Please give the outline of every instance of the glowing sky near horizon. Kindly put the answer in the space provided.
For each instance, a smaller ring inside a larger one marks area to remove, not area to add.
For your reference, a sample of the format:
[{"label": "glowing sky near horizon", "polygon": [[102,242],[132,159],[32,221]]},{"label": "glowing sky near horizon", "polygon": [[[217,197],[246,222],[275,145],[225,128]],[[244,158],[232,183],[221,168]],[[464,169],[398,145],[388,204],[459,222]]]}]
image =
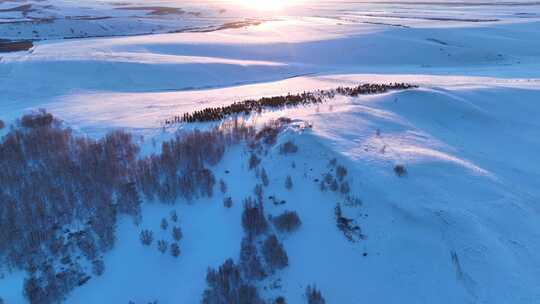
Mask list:
[{"label": "glowing sky near horizon", "polygon": [[289,7],[301,4],[306,0],[230,0],[234,3],[246,8],[263,11],[274,11],[283,10]]}]

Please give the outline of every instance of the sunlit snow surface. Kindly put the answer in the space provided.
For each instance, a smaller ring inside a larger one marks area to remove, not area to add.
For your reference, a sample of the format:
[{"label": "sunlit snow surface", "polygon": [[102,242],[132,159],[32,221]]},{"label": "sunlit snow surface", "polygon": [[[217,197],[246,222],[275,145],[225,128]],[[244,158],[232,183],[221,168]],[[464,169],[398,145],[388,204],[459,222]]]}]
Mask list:
[{"label": "sunlit snow surface", "polygon": [[[340,97],[324,105],[266,112],[250,119],[259,122],[282,116],[313,124],[312,130],[290,129],[285,136],[293,136],[301,148],[297,155],[285,159],[273,150],[264,164],[274,184],[268,192],[288,199],[287,209],[298,211],[303,223],[302,229],[284,240],[291,266],[280,274],[282,289],[264,295],[284,294],[289,303],[301,303],[304,286],[315,282],[330,303],[540,303],[540,38],[540,6],[526,0],[500,4],[490,1],[428,4],[395,2],[369,3],[311,1],[308,5],[270,12],[252,11],[220,2],[143,1],[132,5],[180,7],[195,14],[149,16],[147,11],[117,10],[110,1],[89,5],[47,0],[32,5],[54,7],[27,13],[32,17],[56,15],[57,20],[48,24],[0,23],[0,37],[14,39],[38,38],[32,31],[37,29],[40,41],[31,51],[0,54],[0,119],[10,123],[25,112],[45,107],[81,134],[97,137],[114,128],[125,128],[140,135],[146,153],[155,149],[153,143],[169,137],[177,128],[163,128],[164,119],[195,109],[228,104],[242,99],[337,87],[365,82],[410,82],[420,85],[420,89],[354,98]],[[133,223],[127,219],[120,223],[116,248],[105,256],[106,272],[102,278],[94,278],[71,294],[65,303],[144,303],[157,299],[161,303],[197,303],[204,288],[205,268],[218,266],[228,257],[236,258],[239,252],[241,199],[256,185],[246,167],[245,155],[233,149],[215,170],[219,179],[229,169],[228,182],[235,204],[231,210],[223,209],[220,198],[177,206],[185,236],[179,261],[141,246]],[[365,203],[355,213],[368,239],[357,244],[348,244],[335,227],[333,211],[337,198],[328,193],[320,194],[313,180],[326,170],[327,161],[336,156],[350,169],[354,191]],[[21,274],[6,275],[0,282],[0,295],[8,303],[22,303]],[[142,227],[156,227],[172,206],[146,205]],[[212,27],[245,19],[266,21],[260,25],[209,32],[165,32]],[[391,170],[396,163],[406,163],[410,175],[399,180]],[[295,183],[295,192],[289,195],[282,185],[286,174],[291,174]],[[25,21],[21,12],[4,12],[0,19]],[[67,20],[65,16],[114,16],[99,20]],[[108,36],[112,34],[131,36],[65,40],[61,37]],[[3,10],[23,3],[3,1],[0,5]],[[269,207],[271,213],[278,214],[281,209]],[[133,36],[153,32],[162,34]],[[291,171],[292,160],[298,167]]]}]

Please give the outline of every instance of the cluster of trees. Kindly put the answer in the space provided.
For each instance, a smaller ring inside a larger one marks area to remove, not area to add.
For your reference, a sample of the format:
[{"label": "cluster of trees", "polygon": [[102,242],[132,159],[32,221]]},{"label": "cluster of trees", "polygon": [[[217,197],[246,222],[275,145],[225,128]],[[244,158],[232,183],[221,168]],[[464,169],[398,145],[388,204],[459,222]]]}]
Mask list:
[{"label": "cluster of trees", "polygon": [[[170,233],[172,240],[170,241],[163,239],[157,240],[157,250],[163,254],[169,251],[172,256],[176,258],[179,257],[181,252],[179,242],[183,238],[183,234],[182,230],[180,226],[174,224],[178,222],[178,215],[174,209],[170,214],[170,221],[173,223],[171,228]],[[151,247],[154,239],[153,232],[147,229],[143,229],[139,235],[140,240],[143,246]],[[160,225],[160,229],[167,231],[169,227],[169,222],[166,218],[162,218]]]},{"label": "cluster of trees", "polygon": [[[203,294],[202,304],[256,303],[266,303],[261,298],[256,287],[256,282],[263,280],[269,275],[288,266],[288,257],[282,244],[274,234],[269,232],[270,227],[265,216],[263,204],[261,200],[256,201],[249,196],[244,202],[244,208],[241,219],[245,235],[241,243],[239,263],[235,264],[233,260],[229,259],[217,269],[209,269],[207,275],[207,288]],[[284,299],[280,297],[282,301],[276,303],[285,303]]]},{"label": "cluster of trees", "polygon": [[[0,239],[0,259],[4,265],[25,270],[30,274],[25,283],[25,294],[31,303],[48,303],[59,301],[65,293],[88,280],[87,272],[93,271],[82,266],[84,260],[96,265],[95,272],[101,273],[100,253],[111,248],[114,242],[114,228],[118,214],[122,213],[137,216],[140,212],[138,194],[132,187],[129,175],[134,165],[138,148],[132,141],[131,135],[121,132],[114,132],[99,140],[73,137],[71,130],[60,127],[62,123],[44,110],[21,118],[13,129],[4,136],[0,144]],[[70,225],[76,222],[80,225]]]},{"label": "cluster of trees", "polygon": [[327,99],[335,97],[335,95],[341,95],[354,97],[359,95],[383,93],[392,90],[403,90],[418,87],[414,85],[405,83],[390,83],[388,84],[364,84],[353,87],[339,87],[335,89],[327,90],[320,90],[313,92],[305,92],[297,94],[288,94],[284,96],[263,97],[257,100],[251,99],[232,103],[231,105],[218,107],[211,107],[174,117],[165,121],[165,125],[170,125],[183,122],[188,123],[199,122],[218,121],[230,116],[241,114],[259,113],[266,108],[275,108],[322,103]]},{"label": "cluster of trees", "polygon": [[[212,196],[216,180],[210,168],[221,160],[227,147],[240,142],[247,142],[251,147],[274,143],[281,127],[290,120],[282,119],[269,123],[258,132],[238,120],[230,121],[208,131],[192,131],[179,134],[171,140],[163,143],[161,153],[141,157],[131,134],[121,131],[113,131],[99,140],[76,136],[50,113],[40,111],[22,117],[0,141],[0,237],[0,261],[4,266],[26,270],[30,276],[25,283],[25,294],[30,303],[52,303],[60,301],[72,289],[87,282],[91,275],[100,275],[106,270],[101,255],[113,247],[115,240],[115,227],[119,215],[129,215],[138,223],[141,219],[141,203],[143,199],[172,203],[179,199],[189,199]],[[269,228],[262,205],[262,199],[257,202],[247,199],[242,221],[255,256],[264,258],[263,268],[270,272],[286,265],[286,255],[280,242],[267,233]],[[159,250],[177,257],[181,251],[177,243],[182,237],[182,230],[164,221],[161,228],[170,230],[173,241],[161,240],[155,242]],[[149,229],[140,232],[141,243],[148,246],[154,244],[154,235]],[[238,289],[238,299],[250,294],[248,287]],[[266,236],[266,246],[255,245],[255,238]],[[268,184],[268,177],[262,169],[261,178],[264,186]],[[231,206],[233,201],[225,199],[224,205]],[[176,222],[177,214],[171,214],[171,221]],[[226,193],[224,182],[219,188]],[[250,297],[248,303],[257,303]]]},{"label": "cluster of trees", "polygon": [[209,269],[206,277],[207,287],[203,294],[202,303],[205,304],[228,304],[232,303],[243,304],[264,304],[264,300],[260,296],[256,287],[243,278],[240,267],[234,263],[233,259],[227,259],[217,270]]},{"label": "cluster of trees", "polygon": [[[227,146],[241,142],[256,142],[258,133],[254,129],[236,121],[231,121],[209,131],[193,131],[180,134],[163,144],[161,153],[143,157],[138,154],[139,148],[130,134],[122,131],[114,131],[98,140],[76,136],[50,113],[40,111],[24,116],[18,120],[0,142],[0,232],[0,264],[6,267],[26,270],[30,276],[25,285],[26,295],[31,303],[51,303],[59,301],[64,294],[88,279],[90,273],[100,274],[105,270],[100,255],[113,247],[115,240],[115,228],[119,214],[130,215],[138,223],[141,219],[141,201],[145,199],[171,203],[179,199],[191,199],[203,196],[212,196],[216,180],[210,168],[221,160]],[[143,244],[152,244],[153,238],[151,231],[143,231],[140,236]],[[176,246],[167,244],[167,248],[173,256],[180,253]],[[271,128],[280,124],[270,124]]]}]

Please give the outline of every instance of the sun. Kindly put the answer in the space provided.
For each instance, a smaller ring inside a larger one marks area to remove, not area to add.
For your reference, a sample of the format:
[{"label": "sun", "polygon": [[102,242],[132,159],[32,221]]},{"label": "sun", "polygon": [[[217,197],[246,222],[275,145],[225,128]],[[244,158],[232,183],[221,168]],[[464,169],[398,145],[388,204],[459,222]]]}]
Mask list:
[{"label": "sun", "polygon": [[234,0],[235,3],[246,8],[262,11],[276,11],[283,10],[290,6],[299,4],[300,0]]}]

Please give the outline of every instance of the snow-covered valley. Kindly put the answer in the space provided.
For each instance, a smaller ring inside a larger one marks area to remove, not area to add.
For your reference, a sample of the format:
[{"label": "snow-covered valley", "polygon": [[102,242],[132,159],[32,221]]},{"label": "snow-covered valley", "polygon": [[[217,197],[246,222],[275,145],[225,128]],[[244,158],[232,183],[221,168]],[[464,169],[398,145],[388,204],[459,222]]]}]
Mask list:
[{"label": "snow-covered valley", "polygon": [[[139,171],[122,174],[110,189],[113,202],[122,196],[123,182],[134,179],[140,198],[140,214],[119,211],[113,228],[114,243],[95,257],[105,268],[99,275],[92,272],[93,262],[76,249],[70,253],[88,276],[59,297],[64,303],[239,303],[202,296],[217,291],[207,283],[207,269],[218,269],[229,258],[242,269],[240,281],[254,287],[263,303],[277,303],[280,295],[288,303],[321,304],[306,296],[306,286],[316,286],[327,303],[540,303],[540,117],[540,4],[530,1],[500,2],[383,2],[307,1],[279,11],[258,11],[224,2],[145,1],[130,4],[127,10],[105,1],[93,5],[49,0],[45,1],[0,1],[0,34],[0,40],[34,40],[28,51],[0,53],[0,123],[1,146],[0,160],[0,204],[9,205],[22,181],[14,180],[35,169],[28,166],[15,176],[11,135],[18,131],[20,143],[37,131],[21,118],[42,108],[60,120],[56,128],[71,128],[72,136],[100,142],[113,130],[127,132],[140,150],[137,157],[164,169],[167,142],[198,129],[207,132],[222,121],[164,124],[170,117],[247,100],[367,84],[409,83],[419,87],[374,94],[336,95],[318,104],[269,108],[239,118],[258,132],[226,147],[218,162],[209,161],[198,169],[212,171],[212,194],[203,191],[189,200],[180,193],[171,201],[161,199],[171,193],[146,191]],[[27,283],[31,275],[42,279],[39,283],[47,289],[45,271],[14,264],[10,251],[21,244],[11,236],[8,207],[0,208],[0,226],[10,243],[0,246],[0,303],[53,303],[42,300],[29,301]],[[269,227],[251,239],[267,275],[253,279],[246,274],[242,261],[245,240],[252,233],[244,223],[248,196],[262,203]],[[275,234],[287,255],[288,265],[273,270],[264,245]],[[281,230],[275,219],[286,211],[296,211],[301,223],[293,233]],[[80,218],[54,233],[76,234],[87,227]],[[281,120],[275,140],[266,140],[265,127]],[[141,244],[142,231],[151,231],[154,239],[149,246]],[[83,155],[89,145],[74,141],[70,144]],[[64,266],[52,256],[47,263],[59,272]],[[35,24],[30,19],[53,17],[54,21]],[[11,9],[29,3],[34,8],[24,12]],[[173,244],[180,244],[178,258],[169,253]],[[177,241],[172,230],[180,226],[183,236]],[[286,152],[287,142],[298,148]],[[168,245],[162,254],[159,241]],[[230,196],[233,205],[223,204]],[[252,165],[254,155],[261,162]]]}]

